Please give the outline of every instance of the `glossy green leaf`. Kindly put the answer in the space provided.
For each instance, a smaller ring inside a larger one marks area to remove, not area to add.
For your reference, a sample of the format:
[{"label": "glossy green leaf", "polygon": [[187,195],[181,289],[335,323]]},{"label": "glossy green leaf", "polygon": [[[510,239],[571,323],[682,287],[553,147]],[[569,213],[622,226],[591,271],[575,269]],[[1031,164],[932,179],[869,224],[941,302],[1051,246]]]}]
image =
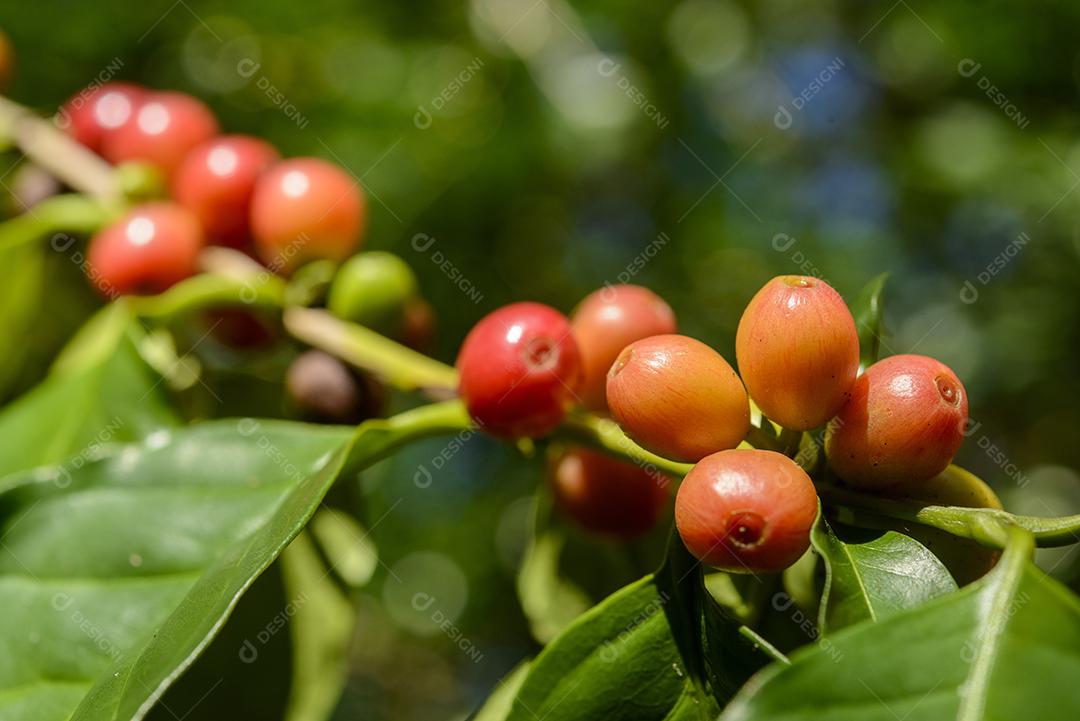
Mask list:
[{"label": "glossy green leaf", "polygon": [[69,459],[69,464],[82,464],[111,444],[141,439],[154,431],[176,425],[177,419],[166,403],[159,379],[144,363],[136,348],[140,332],[122,306],[113,306],[92,320],[64,354],[48,378],[28,393],[0,412],[0,476]]},{"label": "glossy green leaf", "polygon": [[812,545],[824,560],[826,572],[824,589],[819,610],[818,625],[821,633],[830,633],[863,621],[876,621],[903,610],[913,608],[925,602],[957,590],[957,585],[942,562],[920,543],[908,536],[892,531],[881,534],[869,534],[867,539],[856,542],[841,540],[820,516],[811,534]]},{"label": "glossy green leaf", "polygon": [[860,348],[860,367],[864,368],[876,362],[879,356],[882,337],[885,333],[883,295],[889,273],[885,272],[878,275],[865,285],[850,306],[859,336]]},{"label": "glossy green leaf", "polygon": [[469,422],[459,403],[428,406],[387,420],[367,422],[355,431],[281,422],[223,421],[152,434],[144,443],[118,447],[110,454],[73,467],[63,477],[37,470],[9,477],[0,496],[0,605],[5,609],[0,626],[0,717],[17,721],[139,719],[215,635],[243,592],[302,529],[339,473],[374,462],[409,440],[462,428]]},{"label": "glossy green leaf", "polygon": [[542,717],[546,721],[565,721],[592,718],[614,721],[705,720],[715,718],[720,708],[711,697],[700,690],[693,681],[675,643],[664,606],[671,598],[661,595],[652,577],[646,577],[616,593],[580,617],[536,658],[514,702],[508,721],[527,721]]},{"label": "glossy green leaf", "polygon": [[538,717],[551,721],[590,718],[622,721],[714,719],[721,705],[751,674],[771,659],[740,631],[739,624],[726,616],[705,590],[700,565],[685,550],[677,535],[673,535],[667,560],[657,573],[622,589],[578,618],[536,658],[514,702],[509,721],[527,721]]},{"label": "glossy green leaf", "polygon": [[[661,596],[672,600],[665,608],[674,639],[693,679],[702,688],[707,689],[718,703],[725,704],[752,674],[772,660],[771,649],[765,650],[760,639],[725,611],[706,588],[702,565],[686,548],[677,532],[673,528],[668,541],[665,561],[654,577]],[[748,577],[750,583],[762,583],[760,578]]]},{"label": "glossy green leaf", "polygon": [[1080,695],[1076,691],[1076,679],[1080,677],[1080,600],[1029,562],[1033,541],[1021,531],[1014,534],[1014,539],[998,566],[981,580],[957,592],[873,623],[857,624],[793,655],[791,667],[775,666],[754,677],[725,711],[721,721],[946,721],[984,721],[1012,719],[1038,719],[1042,721],[1073,721],[1080,716]]}]

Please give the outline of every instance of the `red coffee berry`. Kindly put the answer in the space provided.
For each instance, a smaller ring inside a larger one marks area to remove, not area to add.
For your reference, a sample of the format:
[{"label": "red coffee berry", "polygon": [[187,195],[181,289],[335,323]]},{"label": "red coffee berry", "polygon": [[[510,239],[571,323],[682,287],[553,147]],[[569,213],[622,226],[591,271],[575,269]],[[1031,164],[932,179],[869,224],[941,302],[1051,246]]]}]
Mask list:
[{"label": "red coffee berry", "polygon": [[854,385],[850,399],[829,426],[826,437],[826,451],[831,466],[839,477],[855,486],[874,488],[928,479],[945,470],[961,445],[968,416],[968,403],[965,389],[951,369],[935,359],[917,355],[899,355],[884,359],[870,366]]},{"label": "red coffee berry", "polygon": [[194,216],[183,207],[172,203],[160,202],[136,206],[121,218],[97,233],[90,241],[87,256],[90,279],[103,295],[157,293],[196,273],[198,255],[203,245],[202,230]]},{"label": "red coffee berry", "polygon": [[146,93],[141,86],[123,82],[110,82],[94,88],[85,89],[68,100],[61,109],[56,118],[57,124],[81,144],[96,152],[100,152],[104,136],[118,129],[129,121]]},{"label": "red coffee berry", "polygon": [[186,155],[172,179],[173,198],[193,212],[203,225],[211,242],[216,242],[233,247],[242,247],[250,234],[249,218],[252,195],[257,177],[280,157],[270,144],[257,138],[243,135],[227,135],[212,139],[198,146]]},{"label": "red coffee berry", "polygon": [[588,531],[623,539],[629,539],[644,534],[654,527],[670,496],[669,487],[670,479],[662,474],[621,461],[591,450],[574,448],[561,455],[555,463],[549,480],[557,507]]},{"label": "red coffee berry", "polygon": [[697,461],[709,454],[736,447],[745,437],[750,427],[749,403],[743,384],[725,359],[713,349],[697,340],[681,335],[660,335],[636,341],[623,350],[609,371],[606,389],[608,405],[613,416],[629,436],[648,449],[668,458],[689,462]]},{"label": "red coffee berry", "polygon": [[480,320],[468,334],[459,353],[457,365],[460,375],[459,393],[473,419],[489,433],[504,438],[543,436],[553,430],[562,420],[580,385],[580,355],[567,318],[553,308],[533,302],[521,302],[502,307]]},{"label": "red coffee berry", "polygon": [[769,281],[752,299],[742,315],[736,335],[736,354],[739,370],[751,397],[770,419],[791,430],[802,431],[820,426],[834,416],[849,397],[859,366],[859,341],[854,321],[845,303],[836,291],[820,279],[803,276],[780,276]]},{"label": "red coffee berry", "polygon": [[675,507],[675,520],[680,535],[688,550],[703,562],[729,572],[761,573],[779,571],[793,564],[809,548],[811,528],[816,518],[818,507],[816,492],[811,480],[799,465],[780,453],[761,450],[728,450],[705,457],[687,474],[678,491]]},{"label": "red coffee berry", "polygon": [[676,318],[670,306],[651,290],[635,285],[614,285],[593,292],[580,303],[571,316],[571,323],[581,352],[583,373],[582,398],[587,408],[601,412],[607,409],[606,395],[607,373],[623,348],[635,341],[655,335],[672,334],[676,332]]},{"label": "red coffee berry", "polygon": [[251,226],[259,256],[272,268],[288,272],[307,260],[322,259],[341,260],[351,255],[358,249],[366,215],[365,201],[359,186],[348,173],[332,163],[316,158],[297,158],[278,163],[263,174],[256,183],[251,206]]},{"label": "red coffee berry", "polygon": [[134,112],[121,126],[104,134],[101,150],[103,157],[115,164],[130,161],[142,161],[157,167],[166,178],[170,178],[189,151],[218,133],[219,128],[216,118],[205,104],[190,95],[177,92],[154,92],[145,94]]}]

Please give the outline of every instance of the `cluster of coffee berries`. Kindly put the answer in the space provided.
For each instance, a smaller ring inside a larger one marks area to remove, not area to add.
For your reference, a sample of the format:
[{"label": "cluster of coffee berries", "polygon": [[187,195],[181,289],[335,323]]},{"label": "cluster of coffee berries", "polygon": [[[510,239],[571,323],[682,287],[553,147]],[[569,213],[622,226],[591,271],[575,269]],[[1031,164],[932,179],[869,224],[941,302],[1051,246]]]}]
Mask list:
[{"label": "cluster of coffee berries", "polygon": [[[675,332],[676,322],[672,309],[650,290],[632,285],[607,286],[584,299],[569,319],[549,306],[529,302],[510,304],[483,318],[469,333],[460,349],[457,365],[460,376],[459,393],[474,421],[488,432],[502,438],[546,436],[562,422],[569,408],[579,403],[598,413],[607,413],[607,371],[627,344],[652,335]],[[551,465],[551,485],[557,506],[587,530],[618,538],[631,538],[654,527],[670,497],[669,479],[650,468],[643,468],[582,448],[570,447]]]},{"label": "cluster of coffee berries", "polygon": [[[124,171],[135,168],[152,177],[144,186],[168,189],[168,197],[152,198],[133,206],[91,238],[87,253],[87,272],[105,296],[158,293],[197,273],[200,254],[206,245],[221,245],[244,253],[274,273],[293,277],[305,263],[321,261],[338,265],[324,297],[328,310],[346,321],[362,324],[420,350],[431,345],[435,311],[421,296],[415,274],[401,258],[384,251],[359,252],[366,224],[366,203],[358,182],[339,166],[314,157],[283,159],[272,145],[254,136],[220,134],[218,120],[199,99],[179,92],[157,91],[126,82],[110,82],[81,92],[70,99],[57,116],[57,124],[81,144]],[[292,413],[317,422],[353,423],[378,414],[384,396],[373,380],[327,355],[312,350],[295,359],[284,379]],[[274,334],[258,316],[240,307],[209,310],[215,338],[236,349],[260,344]]]},{"label": "cluster of coffee berries", "polygon": [[344,260],[359,248],[366,221],[366,202],[358,183],[341,167],[317,158],[283,159],[268,142],[246,135],[221,135],[218,121],[204,102],[184,93],[153,90],[129,83],[111,82],[83,91],[71,98],[58,113],[58,122],[74,139],[115,165],[138,162],[152,168],[171,197],[133,207],[92,239],[87,255],[90,269],[101,290],[109,295],[159,292],[196,272],[199,251],[207,244],[225,245],[250,253],[274,271],[288,274],[308,259]]},{"label": "cluster of coffee berries", "polygon": [[[781,275],[764,285],[744,310],[736,336],[737,373],[721,355],[702,342],[676,333],[675,315],[664,301],[643,287],[609,286],[588,296],[569,319],[550,307],[534,303],[509,304],[481,320],[468,335],[459,355],[460,395],[476,423],[500,437],[541,436],[552,432],[575,403],[611,417],[641,446],[669,459],[695,464],[680,486],[675,503],[675,521],[686,547],[704,562],[732,572],[771,572],[788,566],[808,549],[810,530],[819,510],[815,486],[806,471],[785,454],[742,446],[751,427],[751,399],[760,411],[763,431],[773,432],[773,425],[795,433],[826,427],[825,448],[832,472],[844,483],[867,489],[897,488],[932,478],[946,469],[961,444],[968,405],[963,387],[948,367],[930,357],[898,355],[871,365],[860,375],[860,341],[853,317],[839,294],[819,278]],[[666,497],[662,484],[628,480],[638,468],[573,449],[556,464],[553,485],[558,504],[587,527],[620,536],[615,518],[625,515],[627,536],[640,531],[643,518],[655,519]]]}]

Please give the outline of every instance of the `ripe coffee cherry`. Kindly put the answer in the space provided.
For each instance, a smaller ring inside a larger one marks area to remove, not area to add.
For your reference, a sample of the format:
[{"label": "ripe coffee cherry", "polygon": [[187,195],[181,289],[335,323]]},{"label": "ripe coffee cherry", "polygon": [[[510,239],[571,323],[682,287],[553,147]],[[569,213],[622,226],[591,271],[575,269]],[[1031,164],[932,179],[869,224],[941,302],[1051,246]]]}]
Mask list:
[{"label": "ripe coffee cherry", "polygon": [[194,274],[197,269],[197,257],[204,244],[202,230],[194,216],[183,207],[172,203],[160,202],[136,206],[120,219],[97,233],[90,241],[87,257],[91,279],[104,295],[157,293]]},{"label": "ripe coffee cherry", "polygon": [[278,163],[263,174],[256,183],[251,206],[251,226],[259,256],[272,268],[288,272],[308,260],[322,259],[341,260],[356,252],[366,216],[365,201],[358,184],[344,170],[333,164],[317,158],[297,158]]},{"label": "ripe coffee cherry", "polygon": [[114,164],[130,161],[144,161],[158,168],[167,179],[171,177],[189,151],[218,133],[219,127],[214,115],[204,103],[189,95],[177,92],[155,92],[146,94],[126,122],[103,136],[101,151],[103,156]]},{"label": "ripe coffee cherry", "polygon": [[460,374],[459,394],[475,422],[493,435],[506,438],[543,436],[553,430],[562,420],[580,385],[580,355],[567,318],[553,308],[533,302],[521,302],[502,307],[480,320],[468,334],[459,352],[457,367]]},{"label": "ripe coffee cherry", "polygon": [[404,329],[406,306],[419,293],[419,284],[411,268],[399,257],[391,253],[382,251],[358,253],[343,264],[335,276],[328,295],[327,308],[339,317],[368,327],[388,336],[399,337]]},{"label": "ripe coffee cherry", "polygon": [[609,371],[606,390],[608,404],[612,414],[626,433],[647,449],[674,460],[695,462],[709,454],[736,447],[745,437],[750,427],[749,403],[745,389],[732,368],[720,354],[700,341],[681,335],[660,335],[637,341],[623,350]]},{"label": "ripe coffee cherry", "polygon": [[572,326],[581,351],[583,374],[582,396],[584,403],[589,409],[603,412],[607,410],[606,393],[607,373],[623,348],[635,341],[655,335],[672,334],[676,332],[676,320],[673,311],[664,300],[648,289],[633,285],[614,285],[593,292],[580,303],[571,316]]},{"label": "ripe coffee cherry", "polygon": [[703,562],[729,572],[770,572],[782,570],[796,561],[809,548],[809,535],[818,511],[816,491],[809,477],[794,461],[779,453],[761,450],[728,450],[708,456],[699,462],[683,480],[676,497],[675,520],[681,537],[688,550]]},{"label": "ripe coffee cherry", "polygon": [[291,403],[299,416],[311,422],[344,424],[355,424],[379,414],[383,400],[382,390],[373,380],[354,371],[335,357],[321,351],[309,350],[297,357],[290,366],[286,374],[286,390]]},{"label": "ripe coffee cherry", "polygon": [[193,212],[203,225],[211,241],[238,248],[243,246],[250,233],[249,219],[251,199],[257,177],[280,157],[270,144],[257,138],[243,135],[227,135],[212,139],[198,146],[186,155],[172,179],[173,198]]},{"label": "ripe coffee cherry", "polygon": [[651,473],[637,466],[607,456],[591,450],[576,448],[565,452],[555,463],[549,479],[556,504],[561,511],[589,531],[622,539],[629,539],[644,534],[654,527],[670,496],[669,487],[670,479],[658,473]]},{"label": "ripe coffee cherry", "polygon": [[859,343],[855,323],[845,303],[836,291],[819,279],[803,276],[780,276],[769,281],[752,299],[743,314],[737,330],[736,353],[739,370],[751,397],[770,419],[791,430],[802,431],[818,427],[833,417],[848,398],[859,368]]},{"label": "ripe coffee cherry", "polygon": [[110,82],[92,89],[86,89],[69,99],[61,109],[56,118],[57,124],[81,144],[100,153],[104,137],[127,123],[146,94],[141,86],[123,82]]},{"label": "ripe coffee cherry", "polygon": [[915,355],[898,355],[880,361],[869,367],[854,385],[851,398],[830,425],[826,437],[826,451],[831,466],[838,476],[852,485],[872,488],[888,486],[906,481],[923,481],[945,470],[961,445],[969,411],[966,392],[954,373],[945,365],[931,358]]}]

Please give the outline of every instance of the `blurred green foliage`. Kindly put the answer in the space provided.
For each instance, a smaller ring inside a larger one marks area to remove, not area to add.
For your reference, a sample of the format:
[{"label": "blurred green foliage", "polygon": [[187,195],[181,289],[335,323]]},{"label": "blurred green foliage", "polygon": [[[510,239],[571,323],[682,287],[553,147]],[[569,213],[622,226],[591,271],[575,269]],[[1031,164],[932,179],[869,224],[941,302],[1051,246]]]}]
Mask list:
[{"label": "blurred green foliage", "polygon": [[[366,247],[396,251],[412,266],[439,314],[439,356],[450,361],[463,334],[481,315],[510,300],[537,299],[568,311],[581,296],[607,281],[648,284],[670,300],[684,329],[730,355],[743,304],[768,277],[782,273],[821,274],[849,299],[873,274],[891,270],[884,353],[917,352],[937,356],[955,368],[969,390],[973,428],[959,461],[993,483],[1011,510],[1044,516],[1080,508],[1080,362],[1080,267],[1080,138],[1076,137],[1080,60],[1072,33],[1080,18],[1076,4],[882,3],[686,0],[674,4],[511,0],[422,3],[242,0],[40,2],[3,4],[0,20],[19,56],[12,97],[47,115],[93,79],[108,76],[192,92],[211,104],[227,130],[263,135],[288,155],[319,155],[344,164],[367,188],[372,220]],[[339,718],[431,718],[465,713],[531,646],[526,623],[512,602],[514,570],[526,539],[528,498],[543,468],[477,437],[421,490],[411,474],[444,446],[436,441],[388,462],[359,481],[380,488],[366,518],[378,526],[383,569],[362,597],[357,657]],[[57,347],[94,305],[72,265],[49,255],[44,318],[28,343],[39,361],[25,368],[19,388],[34,382]],[[426,617],[400,610],[389,571],[419,552],[461,604],[453,623],[484,656],[475,663]],[[1043,552],[1054,573],[1074,584],[1080,568],[1071,550]],[[5,188],[14,182],[16,155],[7,155],[2,168]]]}]

